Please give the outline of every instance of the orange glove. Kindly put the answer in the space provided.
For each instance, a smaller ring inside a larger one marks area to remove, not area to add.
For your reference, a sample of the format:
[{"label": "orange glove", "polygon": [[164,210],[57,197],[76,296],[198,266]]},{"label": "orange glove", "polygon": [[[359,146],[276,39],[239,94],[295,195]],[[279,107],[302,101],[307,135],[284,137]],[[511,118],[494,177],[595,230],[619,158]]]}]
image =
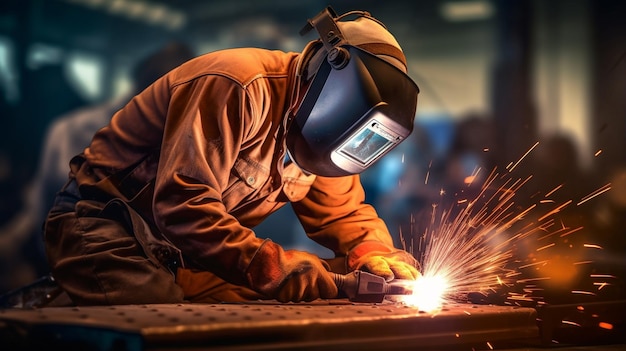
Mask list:
[{"label": "orange glove", "polygon": [[402,279],[415,280],[421,275],[419,272],[420,266],[416,259],[406,251],[397,249],[375,241],[364,241],[353,248],[348,252],[347,259],[347,267],[349,271],[358,270],[363,270],[376,275],[383,277],[388,281],[395,279]]},{"label": "orange glove", "polygon": [[310,301],[320,298],[335,298],[338,294],[338,290],[330,273],[328,264],[315,255],[303,251],[289,250],[285,251],[277,244],[267,240],[258,250],[247,269],[246,274],[249,286],[254,290],[282,302],[295,301]]}]

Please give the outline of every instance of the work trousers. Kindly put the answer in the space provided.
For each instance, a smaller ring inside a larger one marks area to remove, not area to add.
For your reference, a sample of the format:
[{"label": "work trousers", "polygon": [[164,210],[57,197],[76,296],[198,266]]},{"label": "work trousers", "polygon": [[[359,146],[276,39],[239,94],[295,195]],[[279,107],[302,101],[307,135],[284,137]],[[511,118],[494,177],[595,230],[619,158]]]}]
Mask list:
[{"label": "work trousers", "polygon": [[249,301],[263,298],[263,296],[247,288],[228,283],[208,271],[180,267],[180,254],[170,245],[162,245],[149,239],[154,237],[147,222],[123,200],[114,198],[106,202],[82,199],[75,181],[70,181],[57,196],[45,224],[45,235],[46,251],[53,276],[76,305],[101,305],[199,302],[209,303]]}]

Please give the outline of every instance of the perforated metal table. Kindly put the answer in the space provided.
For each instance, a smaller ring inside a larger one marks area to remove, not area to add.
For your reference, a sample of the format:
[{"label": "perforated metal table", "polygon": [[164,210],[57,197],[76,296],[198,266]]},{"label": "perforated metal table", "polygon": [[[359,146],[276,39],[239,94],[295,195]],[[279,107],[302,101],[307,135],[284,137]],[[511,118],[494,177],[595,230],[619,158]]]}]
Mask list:
[{"label": "perforated metal table", "polygon": [[408,350],[465,346],[477,349],[488,349],[500,344],[539,338],[535,310],[530,308],[463,304],[446,305],[439,313],[424,313],[413,307],[397,303],[359,304],[338,299],[305,304],[252,303],[248,304],[215,304],[137,305],[102,307],[51,307],[31,310],[15,309],[0,310],[0,334],[4,351],[7,345],[16,350],[44,349],[53,345],[67,349],[116,350],[200,349],[253,350],[331,349],[352,350]]}]

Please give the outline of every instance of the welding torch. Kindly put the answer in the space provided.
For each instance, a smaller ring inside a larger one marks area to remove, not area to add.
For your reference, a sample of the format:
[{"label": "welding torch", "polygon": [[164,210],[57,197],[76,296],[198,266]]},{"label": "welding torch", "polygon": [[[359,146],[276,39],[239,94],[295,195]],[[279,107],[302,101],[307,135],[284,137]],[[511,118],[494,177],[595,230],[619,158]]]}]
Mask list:
[{"label": "welding torch", "polygon": [[382,277],[360,270],[356,270],[345,275],[332,273],[337,288],[348,297],[350,301],[357,302],[379,303],[383,301],[387,295],[409,295],[413,294],[413,289],[414,281],[410,280],[395,279],[388,282]]}]

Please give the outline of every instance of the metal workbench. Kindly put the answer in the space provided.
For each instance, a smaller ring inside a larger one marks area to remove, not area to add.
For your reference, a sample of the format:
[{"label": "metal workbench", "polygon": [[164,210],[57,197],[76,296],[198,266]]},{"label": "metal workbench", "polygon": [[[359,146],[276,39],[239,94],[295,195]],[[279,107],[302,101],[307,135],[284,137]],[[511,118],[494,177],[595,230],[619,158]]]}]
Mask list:
[{"label": "metal workbench", "polygon": [[486,350],[536,342],[539,338],[536,310],[532,308],[463,304],[448,304],[438,313],[427,313],[401,303],[360,304],[342,300],[325,300],[312,303],[292,303],[284,304],[265,302],[242,304],[184,304],[136,305],[101,307],[49,307],[38,309],[0,309],[0,334],[3,350],[42,350],[47,348],[71,350],[178,350],[182,349],[259,350],[368,350],[467,349]]}]

